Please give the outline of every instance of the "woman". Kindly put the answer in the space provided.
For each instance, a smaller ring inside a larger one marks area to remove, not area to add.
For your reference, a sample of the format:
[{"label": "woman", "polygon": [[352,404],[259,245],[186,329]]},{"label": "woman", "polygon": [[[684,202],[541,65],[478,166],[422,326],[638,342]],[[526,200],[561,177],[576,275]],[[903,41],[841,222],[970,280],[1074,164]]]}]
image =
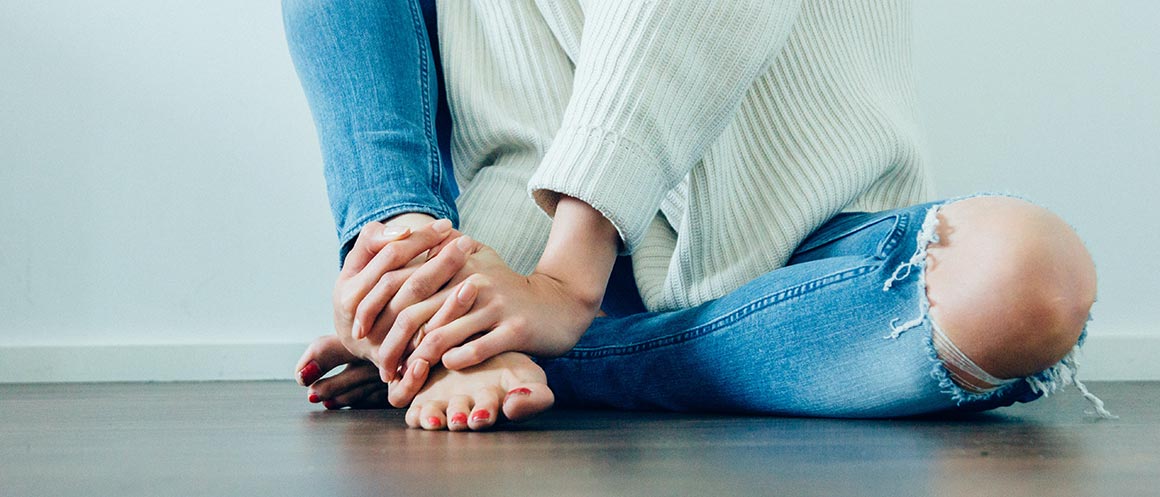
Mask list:
[{"label": "woman", "polygon": [[[1079,237],[1056,215],[1023,200],[997,194],[930,202],[909,60],[909,5],[905,2],[803,2],[445,1],[438,4],[456,180],[463,193],[454,199],[445,155],[438,144],[438,76],[419,4],[403,0],[376,3],[285,0],[284,13],[291,50],[314,114],[324,152],[329,190],[345,261],[335,289],[336,336],[318,340],[298,363],[300,381],[329,406],[409,405],[407,424],[428,429],[484,429],[502,417],[521,420],[559,402],[570,405],[826,416],[889,417],[952,410],[981,410],[1032,400],[1076,380],[1072,351],[1082,338],[1097,288],[1094,266]],[[323,371],[349,362],[351,366],[333,378],[318,380]]]}]

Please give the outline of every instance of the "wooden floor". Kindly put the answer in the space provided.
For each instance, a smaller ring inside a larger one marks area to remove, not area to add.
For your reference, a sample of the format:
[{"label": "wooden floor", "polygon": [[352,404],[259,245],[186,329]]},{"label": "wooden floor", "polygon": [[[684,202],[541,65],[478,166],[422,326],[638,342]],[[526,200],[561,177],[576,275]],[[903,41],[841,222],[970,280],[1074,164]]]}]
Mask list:
[{"label": "wooden floor", "polygon": [[1082,412],[1088,407],[1074,389],[1042,401],[989,414],[953,419],[866,421],[571,411],[555,411],[515,428],[491,433],[433,433],[405,429],[399,411],[323,411],[304,402],[304,389],[281,381],[218,383],[39,385],[0,385],[0,496],[183,496],[508,495],[700,495],[1081,496],[1160,495],[1160,383],[1094,383],[1089,385],[1123,419],[1100,422]]}]

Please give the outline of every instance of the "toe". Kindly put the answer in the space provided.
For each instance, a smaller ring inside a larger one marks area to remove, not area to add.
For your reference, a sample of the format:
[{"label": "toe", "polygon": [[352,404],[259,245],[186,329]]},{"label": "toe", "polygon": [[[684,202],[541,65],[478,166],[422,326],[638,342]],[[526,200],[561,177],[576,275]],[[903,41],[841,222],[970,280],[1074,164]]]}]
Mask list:
[{"label": "toe", "polygon": [[468,420],[468,426],[473,430],[480,430],[489,428],[495,424],[500,405],[499,398],[495,391],[491,389],[481,389],[473,395],[475,402],[473,409]]},{"label": "toe", "polygon": [[547,385],[542,383],[524,383],[511,388],[505,395],[502,406],[502,412],[507,419],[514,421],[519,421],[527,419],[549,409],[554,403],[554,395]]},{"label": "toe", "polygon": [[300,358],[296,366],[296,379],[301,386],[309,386],[322,377],[325,373],[338,366],[352,362],[358,359],[350,353],[335,335],[321,336],[310,345]]},{"label": "toe", "polygon": [[413,428],[421,428],[420,419],[421,411],[425,403],[423,402],[414,402],[408,409],[405,416],[405,421],[408,427]]},{"label": "toe", "polygon": [[448,408],[446,412],[448,428],[452,431],[462,431],[468,429],[468,423],[469,415],[472,409],[472,401],[470,397],[462,395],[457,395],[452,397],[448,403]]},{"label": "toe", "polygon": [[439,430],[443,429],[447,426],[445,414],[447,403],[439,401],[426,402],[420,411],[419,418],[421,427],[426,430]]}]

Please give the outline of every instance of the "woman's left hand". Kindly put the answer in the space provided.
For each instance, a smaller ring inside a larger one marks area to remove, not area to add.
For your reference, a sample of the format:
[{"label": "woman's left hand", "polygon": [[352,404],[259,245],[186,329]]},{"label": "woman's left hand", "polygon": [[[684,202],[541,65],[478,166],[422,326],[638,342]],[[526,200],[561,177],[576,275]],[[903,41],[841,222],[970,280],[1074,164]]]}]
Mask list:
[{"label": "woman's left hand", "polygon": [[[430,365],[440,362],[449,369],[462,369],[478,364],[505,351],[517,351],[547,357],[562,355],[573,347],[599,311],[599,298],[594,302],[564,282],[542,273],[525,276],[511,270],[494,250],[476,242],[478,246],[455,281],[469,275],[450,291],[414,305],[402,313],[386,335],[374,360],[382,371],[395,371],[411,343],[418,342],[417,348],[406,358],[407,366],[400,381],[392,382],[389,397],[391,404],[397,406],[406,405],[424,384]],[[421,328],[426,332],[417,336]]]}]

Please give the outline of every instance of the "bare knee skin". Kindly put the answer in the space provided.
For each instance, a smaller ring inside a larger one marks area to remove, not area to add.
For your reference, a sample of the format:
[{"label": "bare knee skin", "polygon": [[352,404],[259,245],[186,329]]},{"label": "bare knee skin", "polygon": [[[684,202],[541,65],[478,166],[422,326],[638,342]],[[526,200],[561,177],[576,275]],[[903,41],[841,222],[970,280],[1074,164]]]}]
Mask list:
[{"label": "bare knee skin", "polygon": [[1067,223],[1050,211],[1021,200],[1001,197],[977,197],[949,204],[939,211],[938,241],[929,246],[926,278],[931,318],[963,353],[985,371],[999,379],[1026,376],[1044,370],[1061,360],[1075,344],[1084,327],[1096,294],[1096,273],[1091,257],[1078,236]]}]

